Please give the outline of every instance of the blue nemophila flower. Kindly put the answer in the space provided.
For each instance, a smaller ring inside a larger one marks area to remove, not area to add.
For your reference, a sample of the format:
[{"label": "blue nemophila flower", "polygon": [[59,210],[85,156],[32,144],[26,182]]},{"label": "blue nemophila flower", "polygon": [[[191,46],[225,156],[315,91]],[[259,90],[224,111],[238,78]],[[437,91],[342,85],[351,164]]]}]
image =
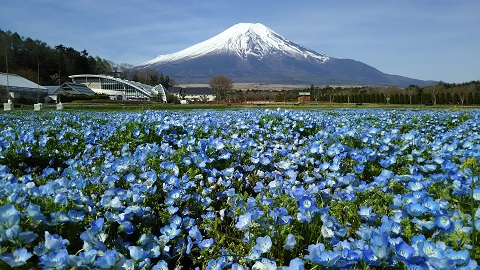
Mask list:
[{"label": "blue nemophila flower", "polygon": [[169,224],[171,225],[167,225],[161,228],[160,231],[163,235],[167,236],[170,240],[175,238],[181,231],[178,227],[177,229],[177,225],[173,224]]},{"label": "blue nemophila flower", "polygon": [[444,254],[442,249],[438,248],[435,244],[425,239],[424,239],[420,241],[419,240],[417,244],[420,256],[421,256],[428,259],[429,258],[433,258],[442,259],[444,258]]},{"label": "blue nemophila flower", "polygon": [[299,205],[300,209],[304,211],[308,210],[312,210],[316,209],[316,205],[312,198],[309,198],[311,197],[304,195],[306,196],[301,197],[299,201]]},{"label": "blue nemophila flower", "polygon": [[266,258],[262,258],[260,261],[254,262],[256,263],[252,266],[252,270],[277,270],[276,262],[274,260],[270,260]]},{"label": "blue nemophila flower", "polygon": [[21,231],[21,227],[19,225],[15,225],[5,230],[3,230],[3,227],[0,231],[0,234],[1,240],[6,241],[16,242],[18,236]]},{"label": "blue nemophila flower", "polygon": [[435,223],[437,227],[444,231],[448,231],[451,228],[452,224],[449,217],[445,215],[437,215],[435,219]]},{"label": "blue nemophila flower", "polygon": [[237,263],[233,263],[231,266],[230,270],[243,270],[247,269],[246,267]]},{"label": "blue nemophila flower", "polygon": [[435,228],[435,221],[433,220],[427,220],[415,218],[410,221],[415,224],[416,224],[416,227],[420,230],[427,230],[427,231],[431,230]]},{"label": "blue nemophila flower", "polygon": [[249,228],[251,226],[252,222],[252,214],[249,212],[245,213],[247,214],[241,215],[238,218],[237,224],[236,222],[235,227],[240,230],[245,230]]},{"label": "blue nemophila flower", "polygon": [[359,174],[363,173],[365,169],[365,165],[363,164],[356,164],[352,166],[354,167],[353,168],[355,172],[355,173]]},{"label": "blue nemophila flower", "polygon": [[266,235],[268,236],[260,237],[259,236],[256,240],[256,244],[253,248],[257,250],[261,253],[265,253],[269,252],[272,246],[272,242],[270,236]]},{"label": "blue nemophila flower", "polygon": [[440,207],[439,203],[431,198],[432,197],[429,197],[424,200],[423,205],[428,209],[431,214],[435,214],[439,211]]},{"label": "blue nemophila flower", "polygon": [[462,220],[453,220],[452,223],[453,227],[453,231],[459,233],[463,233],[467,235],[469,235],[472,231],[472,227],[468,226],[465,226]]},{"label": "blue nemophila flower", "polygon": [[388,239],[388,237],[384,234],[377,231],[374,231],[370,239],[370,247],[376,257],[382,260],[386,259],[389,254],[390,250]]},{"label": "blue nemophila flower", "polygon": [[104,224],[104,218],[101,218],[94,220],[89,223],[91,227],[89,230],[91,230],[92,233],[97,233],[101,231],[102,231]]},{"label": "blue nemophila flower", "polygon": [[371,249],[363,249],[362,252],[362,254],[365,259],[365,260],[369,265],[376,266],[380,265],[382,263],[380,259],[379,259]]},{"label": "blue nemophila flower", "polygon": [[378,217],[378,215],[374,213],[373,212],[373,206],[361,206],[359,210],[357,212],[360,216],[362,220],[364,220],[368,222],[372,222],[376,220]]},{"label": "blue nemophila flower", "polygon": [[135,227],[131,221],[125,220],[123,221],[119,221],[119,230],[127,234],[131,234],[135,231]]},{"label": "blue nemophila flower", "polygon": [[0,206],[0,227],[4,228],[6,229],[18,224],[20,220],[20,213],[19,211],[15,209],[14,205],[10,204],[8,204]]},{"label": "blue nemophila flower", "polygon": [[53,251],[61,249],[65,249],[67,244],[69,243],[69,240],[68,239],[64,239],[60,236],[56,234],[51,234],[47,231],[45,231],[45,244],[44,242],[45,248],[49,251]]},{"label": "blue nemophila flower", "polygon": [[256,261],[260,259],[261,258],[261,254],[259,250],[254,248],[252,248],[249,252],[249,253],[246,257],[245,255],[245,259],[252,261]]},{"label": "blue nemophila flower", "polygon": [[[98,228],[92,227],[85,231],[80,234],[80,239],[82,239],[83,240],[85,245],[94,247],[95,248],[104,251],[106,250],[106,245],[105,247],[104,241],[106,237],[106,234],[102,233],[101,231],[97,231]],[[93,221],[92,220],[91,225]]]},{"label": "blue nemophila flower", "polygon": [[39,205],[36,205],[32,203],[28,203],[30,204],[27,207],[27,216],[31,218],[36,223],[40,223],[46,219],[46,216],[42,214],[41,210]]},{"label": "blue nemophila flower", "polygon": [[208,238],[210,239],[206,239],[202,240],[199,244],[198,242],[198,247],[202,249],[211,247],[212,246],[214,242],[213,238]]},{"label": "blue nemophila flower", "polygon": [[[5,236],[3,240],[9,240],[9,241],[21,244],[27,244],[33,242],[38,236],[37,234],[31,231],[22,232],[20,227],[19,225],[15,225],[5,231]],[[1,233],[0,233],[1,236],[3,234]]]},{"label": "blue nemophila flower", "polygon": [[139,134],[140,136],[140,131],[137,127],[133,132],[133,136],[138,139]]},{"label": "blue nemophila flower", "polygon": [[110,269],[115,266],[116,262],[117,252],[116,250],[108,250],[101,256],[97,257],[96,261],[95,261],[94,265],[102,269]]},{"label": "blue nemophila flower", "polygon": [[202,239],[202,235],[197,225],[193,225],[195,226],[191,226],[188,232],[189,236],[197,241],[201,241]]},{"label": "blue nemophila flower", "polygon": [[62,248],[63,249],[58,249],[51,252],[40,257],[40,262],[39,264],[43,266],[47,269],[63,269],[67,263],[68,257],[69,257],[68,253],[66,249]]},{"label": "blue nemophila flower", "polygon": [[157,264],[152,267],[152,270],[170,270],[168,269],[168,265],[164,260],[160,260]]},{"label": "blue nemophila flower", "polygon": [[422,204],[418,203],[409,203],[404,207],[409,214],[415,217],[417,217],[423,214],[429,210],[429,209]]},{"label": "blue nemophila flower", "polygon": [[332,251],[326,250],[324,250],[320,252],[311,253],[305,256],[304,258],[308,260],[316,263],[326,267],[330,267],[335,265],[341,257],[341,252],[336,250]]},{"label": "blue nemophila flower", "polygon": [[[430,269],[442,269],[440,270],[447,269],[457,269],[453,260],[446,258],[445,257],[440,259],[433,257],[428,259],[428,265]],[[468,268],[466,269],[470,269],[472,268]]]},{"label": "blue nemophila flower", "polygon": [[51,213],[50,212],[51,222],[50,222],[52,225],[56,225],[61,223],[65,223],[70,221],[70,219],[66,213],[62,211],[59,211]]},{"label": "blue nemophila flower", "polygon": [[[76,262],[79,264],[76,266],[84,265],[88,265],[93,263],[99,251],[94,249],[90,249],[90,250],[82,252],[80,252],[78,256],[76,258],[80,261]],[[70,258],[72,258],[71,256]]]},{"label": "blue nemophila flower", "polygon": [[468,251],[466,250],[462,250],[456,251],[452,249],[450,249],[445,252],[445,257],[450,259],[454,262],[456,266],[465,266],[469,264],[470,262],[470,255]]},{"label": "blue nemophila flower", "polygon": [[24,248],[18,248],[12,253],[6,253],[2,254],[0,258],[5,262],[12,267],[16,267],[19,266],[24,265],[29,258],[33,255]]},{"label": "blue nemophila flower", "polygon": [[473,197],[475,201],[480,201],[480,186],[476,186],[473,193]]},{"label": "blue nemophila flower", "polygon": [[324,152],[324,148],[322,143],[318,141],[316,141],[311,144],[308,151],[312,154],[323,154]]},{"label": "blue nemophila flower", "polygon": [[85,214],[83,211],[80,211],[74,210],[73,209],[69,211],[68,214],[69,219],[73,222],[79,222],[83,221]]},{"label": "blue nemophila flower", "polygon": [[252,235],[251,233],[247,231],[248,232],[245,232],[242,238],[242,242],[249,244],[251,244],[251,243],[253,239],[252,240]]},{"label": "blue nemophila flower", "polygon": [[285,266],[280,268],[282,270],[305,270],[304,261],[298,257],[291,260],[288,267]]},{"label": "blue nemophila flower", "polygon": [[206,270],[218,270],[222,269],[226,266],[227,262],[225,258],[226,257],[221,257],[217,260],[213,259],[209,261],[205,269]]},{"label": "blue nemophila flower", "polygon": [[325,251],[325,247],[324,244],[320,243],[316,244],[310,244],[307,249],[309,252],[309,254],[304,257],[306,259],[310,261],[313,261],[314,258],[319,257],[322,252]]},{"label": "blue nemophila flower", "polygon": [[395,253],[399,259],[403,260],[404,261],[410,261],[413,257],[415,254],[415,249],[407,244],[406,242],[402,241],[401,242],[395,245]]},{"label": "blue nemophila flower", "polygon": [[296,240],[294,235],[290,233],[287,236],[287,238],[285,242],[284,247],[285,249],[290,250],[294,248],[296,244]]},{"label": "blue nemophila flower", "polygon": [[422,182],[416,181],[410,181],[409,183],[408,181],[407,188],[410,189],[412,191],[419,191],[424,189],[424,186]]},{"label": "blue nemophila flower", "polygon": [[167,212],[171,215],[175,214],[179,209],[179,207],[176,207],[172,205],[171,205],[167,207]]},{"label": "blue nemophila flower", "polygon": [[128,246],[129,253],[131,258],[135,261],[142,261],[146,259],[149,256],[150,252],[145,250],[142,249],[144,248],[137,246]]}]

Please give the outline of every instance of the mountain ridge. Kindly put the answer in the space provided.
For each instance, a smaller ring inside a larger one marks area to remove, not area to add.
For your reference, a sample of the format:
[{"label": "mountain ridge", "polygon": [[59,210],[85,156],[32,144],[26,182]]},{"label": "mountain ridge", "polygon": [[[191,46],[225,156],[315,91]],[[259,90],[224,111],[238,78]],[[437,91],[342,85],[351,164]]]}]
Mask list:
[{"label": "mountain ridge", "polygon": [[267,83],[309,84],[352,85],[392,85],[399,86],[418,85],[422,86],[434,83],[434,81],[424,81],[397,75],[386,74],[368,65],[356,60],[336,58],[304,47],[289,40],[260,23],[238,23],[211,38],[175,53],[160,55],[140,65],[139,67],[150,67],[170,76],[180,83],[207,83],[214,75],[222,75],[229,76],[234,82]]},{"label": "mountain ridge", "polygon": [[238,23],[219,34],[209,39],[194,45],[175,53],[164,55],[160,55],[153,59],[142,64],[145,65],[156,63],[169,62],[179,60],[193,59],[201,56],[219,52],[235,54],[244,59],[251,55],[260,59],[264,56],[275,51],[282,51],[291,56],[296,56],[311,57],[317,59],[321,62],[328,60],[328,57],[303,47],[284,38],[272,30],[259,23]]}]

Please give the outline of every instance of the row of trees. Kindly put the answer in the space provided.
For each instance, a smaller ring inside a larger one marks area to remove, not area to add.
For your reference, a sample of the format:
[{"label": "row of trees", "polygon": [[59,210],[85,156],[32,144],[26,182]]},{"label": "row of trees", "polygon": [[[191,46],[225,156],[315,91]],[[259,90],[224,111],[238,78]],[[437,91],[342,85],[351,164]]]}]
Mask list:
[{"label": "row of trees", "polygon": [[167,89],[173,86],[177,83],[167,75],[165,75],[152,68],[136,69],[132,67],[128,70],[131,71],[123,77],[123,78],[131,80],[145,84],[154,86],[160,84]]},{"label": "row of trees", "polygon": [[292,102],[297,100],[300,92],[310,91],[311,101],[316,102],[345,103],[375,103],[398,104],[425,104],[430,105],[443,104],[466,105],[480,104],[480,81],[475,81],[459,84],[451,84],[443,82],[428,86],[422,87],[414,85],[404,88],[397,87],[393,86],[389,87],[375,87],[371,86],[357,87],[333,87],[329,86],[321,87],[310,86],[310,88],[298,90],[284,90],[280,91],[266,90],[235,90],[231,79],[222,75],[212,77],[210,83],[210,87],[216,93],[218,101],[240,102],[257,101]]},{"label": "row of trees", "polygon": [[469,105],[476,104],[480,104],[480,81],[475,81],[459,84],[452,84],[441,82],[433,85],[422,87],[412,85],[406,88],[394,87],[333,87],[329,86],[321,87],[316,87],[312,85],[308,88],[299,90],[284,90],[280,91],[270,90],[236,90],[232,88],[232,83],[230,79],[224,76],[214,76],[211,81],[210,86],[217,94],[218,100],[223,101],[237,102],[260,101],[283,102],[294,102],[298,100],[299,92],[310,92],[310,100],[313,102],[348,103],[374,103],[397,104],[429,104],[433,105],[440,104]]},{"label": "row of trees", "polygon": [[440,104],[470,105],[475,104],[480,104],[480,81],[472,81],[467,83],[457,84],[452,84],[441,82],[434,85],[423,87],[412,85],[406,88],[392,87],[358,87],[336,88],[328,86],[323,88],[311,86],[309,90],[311,94],[311,101],[350,103],[375,103],[398,104],[429,104],[433,105]]}]

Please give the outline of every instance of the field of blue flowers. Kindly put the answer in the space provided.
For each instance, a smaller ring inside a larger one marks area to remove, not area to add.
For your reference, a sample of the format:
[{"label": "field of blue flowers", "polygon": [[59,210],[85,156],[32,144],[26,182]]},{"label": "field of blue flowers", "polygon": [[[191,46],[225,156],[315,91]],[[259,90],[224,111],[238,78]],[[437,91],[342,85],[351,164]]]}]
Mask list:
[{"label": "field of blue flowers", "polygon": [[480,132],[480,111],[351,109],[325,110],[246,110],[218,110],[119,112],[82,112],[48,111],[39,113],[20,111],[0,114],[0,269],[293,269],[477,269],[480,261]]}]

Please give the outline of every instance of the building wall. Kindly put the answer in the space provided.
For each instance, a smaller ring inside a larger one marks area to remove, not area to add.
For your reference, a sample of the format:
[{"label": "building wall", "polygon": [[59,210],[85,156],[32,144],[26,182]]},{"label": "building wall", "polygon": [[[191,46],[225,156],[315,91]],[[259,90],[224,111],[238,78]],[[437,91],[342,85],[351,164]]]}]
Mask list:
[{"label": "building wall", "polygon": [[310,96],[299,96],[298,98],[298,102],[309,102],[310,100]]},{"label": "building wall", "polygon": [[208,102],[215,101],[215,98],[217,98],[213,95],[185,95],[184,99],[189,100],[197,100],[202,101],[204,100]]}]

